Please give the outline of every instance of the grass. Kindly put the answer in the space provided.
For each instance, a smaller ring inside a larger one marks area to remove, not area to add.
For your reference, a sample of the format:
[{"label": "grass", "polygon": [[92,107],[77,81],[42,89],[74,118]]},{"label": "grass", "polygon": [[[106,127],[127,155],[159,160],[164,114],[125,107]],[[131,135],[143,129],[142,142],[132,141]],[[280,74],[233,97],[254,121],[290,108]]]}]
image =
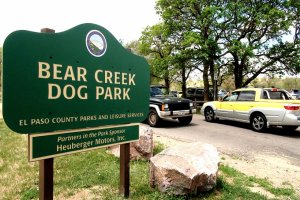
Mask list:
[{"label": "grass", "polygon": [[[85,199],[88,195],[89,199],[119,200],[124,198],[118,194],[119,190],[119,159],[109,154],[108,154],[104,148],[101,149],[54,158],[54,199]],[[285,183],[285,187],[281,188],[272,187],[272,184],[265,179],[261,179],[251,176],[250,177],[228,166],[221,165],[219,169],[219,174],[216,187],[212,191],[199,194],[195,196],[174,196],[160,193],[157,189],[149,187],[149,161],[131,161],[130,166],[130,195],[129,199],[136,200],[174,200],[199,199],[203,200],[252,199],[256,200],[275,199],[298,199],[293,188],[289,183]],[[0,187],[0,199],[6,200],[15,199],[27,200],[30,199],[38,199],[39,194],[38,187],[38,162],[27,162],[27,136],[15,133],[9,130],[6,126],[3,121],[0,121]],[[271,197],[265,196],[250,189],[258,186],[272,195]],[[158,153],[164,149],[163,144],[157,143],[154,153]]]}]

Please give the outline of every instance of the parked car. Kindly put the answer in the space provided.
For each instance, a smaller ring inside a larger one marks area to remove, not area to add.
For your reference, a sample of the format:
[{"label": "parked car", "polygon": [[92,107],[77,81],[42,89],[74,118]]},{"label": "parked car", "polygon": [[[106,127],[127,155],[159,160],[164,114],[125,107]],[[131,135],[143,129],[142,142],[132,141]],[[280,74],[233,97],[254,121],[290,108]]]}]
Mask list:
[{"label": "parked car", "polygon": [[169,94],[174,96],[177,97],[178,97],[178,91],[170,91]]},{"label": "parked car", "polygon": [[178,91],[178,95],[176,96],[181,97],[182,97],[182,91]]},{"label": "parked car", "polygon": [[193,104],[191,100],[173,96],[174,95],[169,95],[167,91],[167,87],[160,85],[150,85],[150,99],[149,112],[147,120],[148,124],[153,127],[158,126],[163,119],[177,119],[181,125],[188,125],[192,120],[193,114],[196,113],[196,109]]},{"label": "parked car", "polygon": [[291,88],[290,93],[295,99],[300,99],[300,91],[297,89],[292,89]]},{"label": "parked car", "polygon": [[213,122],[217,119],[224,119],[249,123],[254,131],[264,131],[267,127],[274,126],[281,126],[287,130],[296,130],[300,124],[300,100],[296,100],[285,90],[273,88],[244,88],[233,91],[231,95],[227,95],[221,100],[204,103],[201,109],[201,113],[205,116],[205,120],[209,122]]},{"label": "parked car", "polygon": [[[194,101],[204,101],[204,90],[203,88],[199,88],[189,87],[191,88],[187,88],[186,93],[186,98],[191,100]],[[209,92],[209,100],[212,100],[213,98],[213,94],[211,90]]]}]

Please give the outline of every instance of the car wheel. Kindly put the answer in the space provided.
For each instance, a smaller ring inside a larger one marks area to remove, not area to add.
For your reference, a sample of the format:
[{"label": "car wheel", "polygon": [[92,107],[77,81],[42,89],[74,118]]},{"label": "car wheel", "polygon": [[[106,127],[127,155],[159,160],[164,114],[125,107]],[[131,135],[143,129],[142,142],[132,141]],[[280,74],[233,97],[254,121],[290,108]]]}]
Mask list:
[{"label": "car wheel", "polygon": [[187,116],[189,117],[179,117],[178,119],[181,125],[188,125],[192,120],[192,116]]},{"label": "car wheel", "polygon": [[209,107],[205,109],[204,113],[205,119],[207,122],[211,122],[215,121],[215,114],[212,108],[210,107]]},{"label": "car wheel", "polygon": [[258,114],[254,114],[251,118],[251,126],[254,131],[261,132],[265,130],[267,126],[267,121],[264,115],[260,113],[256,113]]},{"label": "car wheel", "polygon": [[155,109],[150,109],[150,110],[147,121],[148,121],[148,124],[152,127],[154,127],[158,125],[160,121],[160,118],[157,113]]},{"label": "car wheel", "polygon": [[290,131],[293,131],[297,129],[299,127],[297,126],[283,126],[282,125],[283,129]]}]

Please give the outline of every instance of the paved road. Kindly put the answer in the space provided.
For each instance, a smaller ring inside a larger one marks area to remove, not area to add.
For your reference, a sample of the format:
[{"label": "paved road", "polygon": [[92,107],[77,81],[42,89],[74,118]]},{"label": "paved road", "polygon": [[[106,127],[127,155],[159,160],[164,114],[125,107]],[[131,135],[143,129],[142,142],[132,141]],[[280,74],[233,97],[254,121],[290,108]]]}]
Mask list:
[{"label": "paved road", "polygon": [[[212,144],[217,147],[219,151],[228,154],[243,156],[247,157],[257,153],[270,154],[283,156],[289,158],[293,163],[296,162],[300,167],[300,128],[293,132],[288,132],[280,128],[275,128],[267,130],[265,133],[260,133],[252,131],[249,125],[242,123],[226,121],[220,121],[217,123],[209,123],[205,121],[203,116],[199,115],[194,115],[192,123],[187,126],[180,126],[177,120],[167,121],[159,128],[153,128],[156,134],[183,141],[190,142],[198,141],[199,142]],[[0,118],[2,118],[2,103],[0,103]],[[149,126],[145,124],[141,124],[144,126]]]},{"label": "paved road", "polygon": [[249,125],[242,123],[226,121],[220,121],[217,123],[209,123],[205,121],[203,116],[199,115],[194,115],[192,123],[189,126],[181,127],[177,121],[168,121],[158,128],[153,128],[156,134],[188,142],[198,141],[212,144],[217,147],[219,151],[230,154],[248,157],[256,153],[278,155],[290,158],[293,163],[295,162],[300,165],[300,128],[293,132],[288,132],[279,127],[270,129],[265,133],[260,133],[252,131]]}]

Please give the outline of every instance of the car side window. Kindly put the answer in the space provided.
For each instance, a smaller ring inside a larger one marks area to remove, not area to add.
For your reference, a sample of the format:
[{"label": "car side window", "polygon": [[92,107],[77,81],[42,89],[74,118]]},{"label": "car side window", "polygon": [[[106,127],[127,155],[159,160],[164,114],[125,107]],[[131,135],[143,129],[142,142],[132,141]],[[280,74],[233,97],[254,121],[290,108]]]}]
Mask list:
[{"label": "car side window", "polygon": [[277,100],[282,100],[289,99],[289,98],[286,93],[285,93],[281,91],[277,91],[275,92],[269,92],[270,96],[270,99]]},{"label": "car side window", "polygon": [[240,92],[239,97],[238,95],[237,101],[254,101],[255,99],[255,91],[244,91]]},{"label": "car side window", "polygon": [[239,92],[233,92],[232,94],[228,95],[223,98],[223,101],[236,101],[239,94]]},{"label": "car side window", "polygon": [[221,100],[224,101],[229,101],[230,100],[230,96],[226,96]]},{"label": "car side window", "polygon": [[195,93],[195,89],[193,88],[188,88],[187,91],[188,94],[194,94]]},{"label": "car side window", "polygon": [[235,92],[233,92],[230,97],[230,101],[237,101],[237,99],[239,95],[239,93]]}]

